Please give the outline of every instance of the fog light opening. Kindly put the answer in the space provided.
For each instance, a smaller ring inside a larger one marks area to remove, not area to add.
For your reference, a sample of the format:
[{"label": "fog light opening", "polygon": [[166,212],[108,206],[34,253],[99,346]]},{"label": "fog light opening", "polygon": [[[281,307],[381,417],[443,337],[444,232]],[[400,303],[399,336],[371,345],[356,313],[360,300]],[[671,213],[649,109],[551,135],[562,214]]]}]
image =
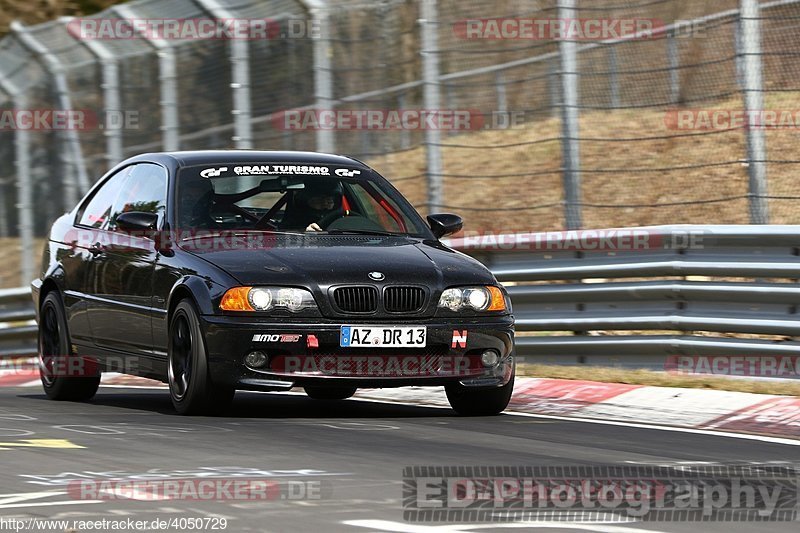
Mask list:
[{"label": "fog light opening", "polygon": [[261,351],[253,351],[246,355],[245,359],[245,363],[248,367],[253,368],[259,368],[263,367],[267,364],[268,358],[267,354]]},{"label": "fog light opening", "polygon": [[485,350],[481,355],[481,360],[482,364],[486,367],[493,367],[497,365],[500,359],[499,353],[495,350]]}]

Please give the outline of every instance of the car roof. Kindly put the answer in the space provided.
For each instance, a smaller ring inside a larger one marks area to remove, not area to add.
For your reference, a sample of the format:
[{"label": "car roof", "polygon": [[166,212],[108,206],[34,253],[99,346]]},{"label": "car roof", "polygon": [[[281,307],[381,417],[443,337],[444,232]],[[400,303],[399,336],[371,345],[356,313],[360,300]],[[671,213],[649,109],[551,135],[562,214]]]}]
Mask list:
[{"label": "car roof", "polygon": [[129,160],[131,162],[138,160],[149,160],[167,158],[173,159],[180,166],[190,166],[206,164],[231,163],[254,163],[258,162],[273,163],[304,163],[324,165],[343,165],[368,169],[364,163],[353,158],[346,156],[304,151],[269,151],[247,150],[199,150],[197,151],[183,151],[161,152],[142,154]]}]

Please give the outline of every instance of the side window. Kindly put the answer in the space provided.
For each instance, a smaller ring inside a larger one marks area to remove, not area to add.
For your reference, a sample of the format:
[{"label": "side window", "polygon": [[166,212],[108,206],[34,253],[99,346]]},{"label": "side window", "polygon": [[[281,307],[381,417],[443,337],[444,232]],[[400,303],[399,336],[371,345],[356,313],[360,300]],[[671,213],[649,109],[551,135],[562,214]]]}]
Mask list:
[{"label": "side window", "polygon": [[116,230],[116,217],[123,213],[133,211],[159,214],[159,222],[163,220],[166,204],[167,171],[161,166],[148,163],[141,163],[133,166],[132,170],[122,186],[112,208],[108,230]]},{"label": "side window", "polygon": [[78,224],[94,228],[104,228],[111,215],[112,209],[114,202],[132,170],[132,167],[126,167],[109,178],[94,194],[77,215]]}]

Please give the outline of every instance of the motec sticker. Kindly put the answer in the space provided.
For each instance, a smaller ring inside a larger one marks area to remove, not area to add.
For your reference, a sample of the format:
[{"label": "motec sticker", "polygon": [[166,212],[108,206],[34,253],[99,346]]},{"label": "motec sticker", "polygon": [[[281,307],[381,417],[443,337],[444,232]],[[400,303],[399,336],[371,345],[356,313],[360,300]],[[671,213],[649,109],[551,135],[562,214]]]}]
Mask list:
[{"label": "motec sticker", "polygon": [[252,339],[252,342],[267,342],[294,343],[299,341],[302,335],[296,334],[255,334]]},{"label": "motec sticker", "polygon": [[330,168],[322,166],[294,165],[249,165],[247,166],[238,166],[234,167],[234,173],[238,175],[319,175],[326,176],[330,175]]}]

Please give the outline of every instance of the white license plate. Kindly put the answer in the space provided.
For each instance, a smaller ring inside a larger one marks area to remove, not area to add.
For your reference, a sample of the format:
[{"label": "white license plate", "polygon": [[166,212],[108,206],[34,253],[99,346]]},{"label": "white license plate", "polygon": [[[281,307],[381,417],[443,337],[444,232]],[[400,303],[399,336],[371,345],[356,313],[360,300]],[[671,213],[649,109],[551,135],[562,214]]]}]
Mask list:
[{"label": "white license plate", "polygon": [[369,347],[376,348],[409,347],[420,348],[426,346],[426,326],[405,327],[391,326],[341,326],[340,335],[340,347]]}]

